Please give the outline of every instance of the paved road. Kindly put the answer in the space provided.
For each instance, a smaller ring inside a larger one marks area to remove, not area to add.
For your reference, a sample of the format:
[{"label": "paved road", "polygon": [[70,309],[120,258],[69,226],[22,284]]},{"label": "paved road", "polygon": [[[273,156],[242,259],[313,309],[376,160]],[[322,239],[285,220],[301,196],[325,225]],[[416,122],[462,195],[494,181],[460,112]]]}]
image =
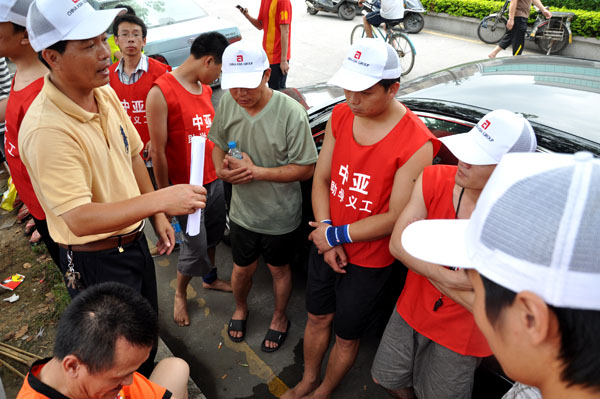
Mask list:
[{"label": "paved road", "polygon": [[[247,339],[244,343],[234,344],[226,338],[226,326],[234,308],[232,294],[203,290],[200,279],[194,279],[188,293],[192,325],[183,329],[171,322],[177,254],[156,258],[163,339],[174,353],[185,358],[192,367],[192,377],[209,399],[233,398],[277,398],[290,386],[300,380],[302,369],[302,338],[306,317],[304,302],[305,277],[301,267],[294,271],[294,289],[288,312],[292,323],[290,334],[283,348],[271,355],[260,352],[260,345],[267,330],[272,311],[272,297],[271,280],[266,266],[259,267],[249,299],[251,311],[248,323]],[[344,21],[332,14],[308,15],[302,0],[293,0],[292,57],[288,85],[298,87],[326,81],[337,69],[349,44],[350,30],[361,20]],[[413,78],[453,65],[482,58],[491,50],[490,46],[471,40],[426,30],[417,35],[411,35],[418,52],[414,70],[406,78]],[[369,372],[378,339],[371,338],[363,341],[357,362],[335,395],[336,398],[387,398],[387,394],[372,383]],[[238,1],[223,0],[219,1],[199,0],[209,13],[222,16],[238,24],[244,39],[260,41],[262,33],[253,28],[235,8]],[[220,275],[228,279],[232,269],[231,253],[228,247],[222,244],[218,247],[217,260]],[[249,8],[252,15],[257,15],[259,1],[239,0],[240,4]]]}]

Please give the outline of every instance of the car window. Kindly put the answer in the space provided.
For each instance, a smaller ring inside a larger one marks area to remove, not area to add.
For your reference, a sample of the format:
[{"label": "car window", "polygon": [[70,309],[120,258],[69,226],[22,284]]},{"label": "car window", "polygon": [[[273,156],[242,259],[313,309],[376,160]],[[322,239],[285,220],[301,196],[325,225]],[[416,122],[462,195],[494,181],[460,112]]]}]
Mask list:
[{"label": "car window", "polygon": [[137,16],[141,18],[146,24],[148,28],[168,25],[198,18],[208,15],[201,7],[192,0],[89,0],[90,4],[97,9],[110,9],[120,4],[125,4],[131,6],[135,11]]},{"label": "car window", "polygon": [[[469,132],[473,125],[467,122],[447,119],[440,117],[435,117],[431,115],[422,114],[416,113],[424,123],[435,136],[439,138],[454,134]],[[457,158],[442,144],[438,153],[433,160],[433,164],[457,164]]]}]

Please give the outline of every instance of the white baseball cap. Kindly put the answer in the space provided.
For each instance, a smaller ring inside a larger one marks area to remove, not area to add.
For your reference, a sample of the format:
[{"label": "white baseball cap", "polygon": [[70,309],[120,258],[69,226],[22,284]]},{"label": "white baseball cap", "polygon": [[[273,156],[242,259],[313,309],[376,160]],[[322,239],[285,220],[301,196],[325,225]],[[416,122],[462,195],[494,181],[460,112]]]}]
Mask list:
[{"label": "white baseball cap", "polygon": [[27,17],[27,29],[31,46],[36,51],[40,51],[60,41],[67,40],[83,40],[93,38],[106,31],[117,15],[125,13],[126,9],[122,8],[105,10],[96,10],[85,0],[35,0],[31,5]]},{"label": "white baseball cap", "polygon": [[400,78],[402,71],[401,65],[396,51],[391,45],[379,39],[369,38],[362,38],[352,45],[345,58],[340,69],[335,73],[328,83],[350,91],[362,91],[371,87],[383,79],[391,79]]},{"label": "white baseball cap", "polygon": [[418,221],[407,226],[402,235],[402,245],[409,254],[425,261],[448,266],[476,269],[481,275],[514,292],[533,291],[551,305],[566,308],[600,310],[600,201],[600,161],[587,151],[574,154],[514,153],[505,155],[496,168],[482,192],[470,219],[430,220]]},{"label": "white baseball cap", "polygon": [[262,80],[264,71],[270,67],[267,55],[261,46],[251,42],[242,40],[231,44],[225,49],[222,58],[222,68],[221,89],[240,88],[247,88],[252,89],[257,88]]},{"label": "white baseball cap", "polygon": [[535,134],[529,122],[522,115],[506,110],[500,109],[487,113],[469,132],[440,138],[440,140],[452,153],[459,160],[472,165],[487,165],[498,164],[504,155],[511,152],[534,152],[537,145]]},{"label": "white baseball cap", "polygon": [[26,26],[26,19],[29,7],[33,0],[0,0],[0,22],[11,22],[18,25],[22,26]]}]

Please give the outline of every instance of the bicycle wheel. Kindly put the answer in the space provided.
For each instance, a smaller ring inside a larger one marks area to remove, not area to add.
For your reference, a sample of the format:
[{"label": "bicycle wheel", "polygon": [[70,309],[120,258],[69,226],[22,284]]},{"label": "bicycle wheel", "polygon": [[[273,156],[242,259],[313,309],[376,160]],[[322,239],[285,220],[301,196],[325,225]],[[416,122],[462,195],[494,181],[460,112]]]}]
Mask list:
[{"label": "bicycle wheel", "polygon": [[558,23],[555,22],[556,26],[552,25],[551,27],[554,29],[560,29],[563,31],[562,39],[558,39],[545,36],[545,32],[549,26],[549,21],[541,23],[536,32],[536,37],[535,41],[540,49],[546,54],[548,55],[557,53],[564,49],[568,43],[569,39],[568,35],[568,31],[564,23],[560,23],[560,28],[558,28]]},{"label": "bicycle wheel", "polygon": [[416,52],[414,46],[408,37],[408,36],[403,33],[394,33],[390,39],[390,43],[397,52],[401,62],[402,70],[402,76],[404,76],[411,72],[414,65],[415,57]]},{"label": "bicycle wheel", "polygon": [[495,44],[499,42],[506,32],[506,25],[507,21],[504,17],[496,15],[491,15],[484,18],[481,22],[478,27],[477,33],[479,38],[484,42],[490,44]]},{"label": "bicycle wheel", "polygon": [[359,24],[354,27],[351,33],[351,39],[350,37],[351,44],[353,44],[359,39],[366,37],[363,24]]}]

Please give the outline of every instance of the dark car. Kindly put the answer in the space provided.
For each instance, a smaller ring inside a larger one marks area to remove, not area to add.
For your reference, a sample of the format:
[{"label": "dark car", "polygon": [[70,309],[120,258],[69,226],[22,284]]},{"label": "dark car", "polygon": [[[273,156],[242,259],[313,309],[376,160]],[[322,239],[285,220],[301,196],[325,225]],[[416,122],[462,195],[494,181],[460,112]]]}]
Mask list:
[{"label": "dark car", "polygon": [[[538,141],[538,151],[571,153],[585,149],[600,157],[600,62],[551,56],[522,56],[474,62],[446,69],[402,84],[397,98],[420,117],[429,129],[438,137],[467,132],[487,113],[495,109],[505,109],[523,114],[532,124]],[[326,85],[318,85],[298,90],[288,88],[287,93],[302,103],[308,111],[314,140],[319,150],[323,140],[325,127],[334,106],[345,101],[342,90]],[[485,359],[476,374],[473,398],[500,399],[511,384],[493,357]],[[311,181],[303,182],[304,220],[312,220],[310,201]],[[458,161],[443,145],[433,162],[454,164]]]},{"label": "dark car", "polygon": [[[466,132],[484,115],[492,110],[501,108],[523,114],[531,123],[536,133],[539,151],[546,151],[571,153],[582,150],[590,151],[596,155],[600,155],[600,62],[596,61],[550,56],[522,56],[474,62],[453,67],[412,80],[402,84],[397,98],[420,117],[436,136]],[[325,84],[297,90],[308,111],[315,141],[320,148],[325,126],[334,105],[344,101],[341,91]],[[435,162],[452,163],[457,161],[443,150]]]}]

